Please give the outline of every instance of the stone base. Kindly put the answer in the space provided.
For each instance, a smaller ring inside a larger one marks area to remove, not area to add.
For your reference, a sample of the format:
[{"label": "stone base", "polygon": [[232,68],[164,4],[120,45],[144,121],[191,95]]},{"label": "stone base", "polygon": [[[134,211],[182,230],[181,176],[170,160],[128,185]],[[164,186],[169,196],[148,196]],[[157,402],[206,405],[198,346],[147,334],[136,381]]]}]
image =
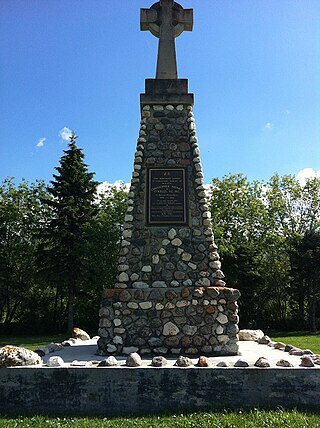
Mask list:
[{"label": "stone base", "polygon": [[110,289],[105,289],[100,314],[99,339],[98,343],[100,355],[109,354],[121,355],[137,352],[143,355],[147,354],[182,355],[205,355],[209,356],[226,355],[236,355],[238,351],[238,319],[237,310],[238,306],[236,302],[240,295],[238,290],[225,287],[191,287],[179,288]]}]

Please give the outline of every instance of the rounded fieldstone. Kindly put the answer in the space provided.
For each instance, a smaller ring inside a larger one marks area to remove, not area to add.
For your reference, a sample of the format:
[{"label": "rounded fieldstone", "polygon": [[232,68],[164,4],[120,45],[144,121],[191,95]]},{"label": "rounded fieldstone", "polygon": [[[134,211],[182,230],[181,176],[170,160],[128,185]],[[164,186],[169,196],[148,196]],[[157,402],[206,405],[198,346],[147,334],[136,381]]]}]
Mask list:
[{"label": "rounded fieldstone", "polygon": [[129,281],[129,277],[127,273],[125,272],[123,272],[119,274],[118,277],[118,281],[121,282],[125,282]]},{"label": "rounded fieldstone", "polygon": [[168,231],[168,236],[170,240],[173,240],[177,234],[177,231],[173,228]]},{"label": "rounded fieldstone", "polygon": [[300,366],[303,367],[314,367],[314,363],[311,357],[307,355],[301,357],[301,361]]},{"label": "rounded fieldstone", "polygon": [[186,324],[188,325],[185,325],[182,329],[183,333],[189,336],[193,336],[197,331],[197,326],[193,326]]},{"label": "rounded fieldstone", "polygon": [[167,337],[164,341],[165,346],[169,347],[170,348],[177,347],[179,343],[179,338],[176,336],[169,336],[171,337]]},{"label": "rounded fieldstone", "polygon": [[192,360],[188,357],[183,356],[179,356],[174,365],[180,367],[188,367],[193,365]]},{"label": "rounded fieldstone", "polygon": [[224,314],[220,312],[217,318],[216,318],[219,323],[222,324],[226,324],[228,321],[228,317]]},{"label": "rounded fieldstone", "polygon": [[221,361],[215,366],[218,367],[227,367],[230,365],[225,361]]},{"label": "rounded fieldstone", "polygon": [[126,365],[129,367],[137,367],[142,365],[142,361],[140,355],[135,352],[129,354],[126,360]]},{"label": "rounded fieldstone", "polygon": [[292,364],[288,361],[284,359],[280,359],[276,364],[276,366],[283,367],[293,367],[293,364]]},{"label": "rounded fieldstone", "polygon": [[289,352],[290,350],[294,348],[294,346],[289,344],[286,344],[284,350],[285,352]]},{"label": "rounded fieldstone", "polygon": [[162,367],[167,365],[167,359],[165,357],[161,356],[155,356],[152,360],[151,366],[152,365],[154,367]]},{"label": "rounded fieldstone", "polygon": [[209,362],[207,358],[204,356],[200,356],[198,360],[197,365],[199,367],[207,367],[209,366]]},{"label": "rounded fieldstone", "polygon": [[35,365],[42,364],[42,360],[38,353],[32,351],[25,348],[7,345],[0,349],[0,367],[22,366]]},{"label": "rounded fieldstone", "polygon": [[120,364],[114,356],[109,356],[109,357],[103,360],[99,363],[97,367],[115,366],[117,366]]},{"label": "rounded fieldstone", "polygon": [[249,367],[249,364],[247,360],[243,359],[241,359],[237,360],[234,364],[234,367]]},{"label": "rounded fieldstone", "polygon": [[259,344],[268,345],[271,341],[270,337],[265,335],[266,336],[264,336],[258,340],[258,342]]},{"label": "rounded fieldstone", "polygon": [[152,347],[158,347],[162,346],[162,340],[156,337],[152,337],[148,340],[148,344]]},{"label": "rounded fieldstone", "polygon": [[119,295],[119,300],[122,302],[128,302],[131,298],[131,294],[127,291],[126,290],[122,291]]},{"label": "rounded fieldstone", "polygon": [[174,336],[178,334],[180,330],[179,329],[175,324],[171,322],[167,322],[164,326],[163,329],[163,335],[166,336]]},{"label": "rounded fieldstone", "polygon": [[53,356],[49,358],[46,364],[47,364],[48,367],[60,367],[64,365],[65,363],[63,359],[61,357],[57,356]]},{"label": "rounded fieldstone", "polygon": [[254,366],[262,368],[270,367],[270,364],[268,360],[264,357],[259,357],[257,361],[254,364]]},{"label": "rounded fieldstone", "polygon": [[174,274],[174,276],[176,280],[180,280],[184,279],[186,275],[185,272],[179,271],[175,271]]},{"label": "rounded fieldstone", "polygon": [[[273,346],[274,349],[283,350],[285,349],[286,345],[284,343],[280,342],[276,342]],[[293,349],[293,347],[290,348]],[[264,335],[263,337],[265,337]]]}]

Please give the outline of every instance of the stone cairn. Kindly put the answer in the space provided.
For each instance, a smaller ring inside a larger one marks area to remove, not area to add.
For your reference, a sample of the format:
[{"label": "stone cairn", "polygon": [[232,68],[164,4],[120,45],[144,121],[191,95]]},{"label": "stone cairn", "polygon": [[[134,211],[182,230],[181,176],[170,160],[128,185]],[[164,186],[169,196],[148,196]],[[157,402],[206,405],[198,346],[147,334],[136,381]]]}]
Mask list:
[{"label": "stone cairn", "polygon": [[211,216],[207,203],[193,110],[193,94],[188,94],[188,79],[146,79],[146,91],[141,96],[141,122],[128,201],[128,208],[125,218],[118,269],[118,277],[114,288],[104,290],[100,312],[99,339],[99,354],[128,354],[135,352],[142,354],[233,355],[238,353],[238,329],[237,300],[240,295],[239,291],[226,286],[211,226]]}]

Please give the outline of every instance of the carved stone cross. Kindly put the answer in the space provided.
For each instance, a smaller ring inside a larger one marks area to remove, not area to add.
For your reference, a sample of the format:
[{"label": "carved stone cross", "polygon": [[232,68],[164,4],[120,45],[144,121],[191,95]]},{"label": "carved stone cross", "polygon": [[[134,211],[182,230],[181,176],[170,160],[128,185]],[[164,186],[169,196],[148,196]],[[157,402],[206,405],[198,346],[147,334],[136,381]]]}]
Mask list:
[{"label": "carved stone cross", "polygon": [[182,6],[172,0],[161,0],[153,5],[148,9],[141,9],[140,24],[141,31],[149,31],[155,36],[159,38],[157,65],[156,79],[178,79],[175,45],[175,37],[177,37],[184,31],[192,31],[193,25],[193,9],[183,9]]}]

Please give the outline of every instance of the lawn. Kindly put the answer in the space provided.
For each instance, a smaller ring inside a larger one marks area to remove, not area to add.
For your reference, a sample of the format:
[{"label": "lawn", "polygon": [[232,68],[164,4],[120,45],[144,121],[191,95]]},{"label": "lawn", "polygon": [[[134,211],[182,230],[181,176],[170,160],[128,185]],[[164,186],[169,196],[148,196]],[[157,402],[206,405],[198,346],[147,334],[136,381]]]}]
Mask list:
[{"label": "lawn", "polygon": [[77,417],[63,418],[54,418],[37,416],[28,418],[4,418],[0,419],[0,428],[32,427],[36,428],[53,427],[106,428],[129,428],[133,427],[146,428],[151,428],[155,427],[164,428],[186,428],[190,427],[199,428],[205,427],[220,428],[240,428],[279,427],[301,428],[320,427],[320,415],[309,412],[287,411],[280,409],[273,411],[264,411],[255,409],[251,411],[200,412],[189,414],[183,414],[168,416],[127,417],[110,419],[108,418],[81,418]]},{"label": "lawn", "polygon": [[298,347],[302,349],[309,349],[318,355],[320,352],[320,332],[315,333],[298,331],[299,332],[283,332],[271,333],[270,336],[272,340],[282,342],[286,344],[290,344],[294,346]]},{"label": "lawn", "polygon": [[56,342],[60,343],[68,338],[66,334],[56,334],[58,335],[35,336],[10,336],[0,337],[0,347],[7,345],[21,346],[31,350],[34,350],[40,347],[46,346],[48,343]]}]

